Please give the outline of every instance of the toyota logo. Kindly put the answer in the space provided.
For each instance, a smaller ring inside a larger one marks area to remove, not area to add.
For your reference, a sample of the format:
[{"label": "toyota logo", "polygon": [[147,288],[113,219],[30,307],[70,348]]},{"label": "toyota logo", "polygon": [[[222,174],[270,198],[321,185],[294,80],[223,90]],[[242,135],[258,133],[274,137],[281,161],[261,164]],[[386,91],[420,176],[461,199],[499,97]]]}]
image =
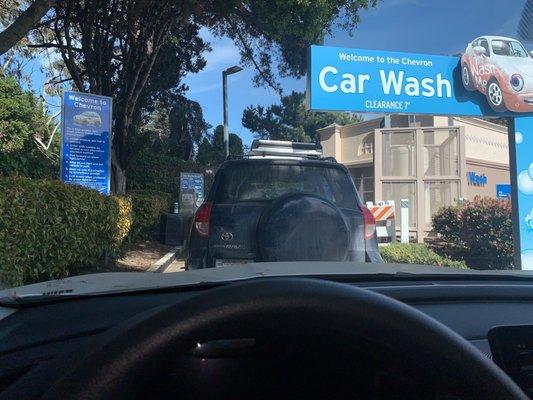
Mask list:
[{"label": "toyota logo", "polygon": [[221,235],[221,239],[225,241],[231,241],[233,238],[233,234],[229,232],[225,232]]}]

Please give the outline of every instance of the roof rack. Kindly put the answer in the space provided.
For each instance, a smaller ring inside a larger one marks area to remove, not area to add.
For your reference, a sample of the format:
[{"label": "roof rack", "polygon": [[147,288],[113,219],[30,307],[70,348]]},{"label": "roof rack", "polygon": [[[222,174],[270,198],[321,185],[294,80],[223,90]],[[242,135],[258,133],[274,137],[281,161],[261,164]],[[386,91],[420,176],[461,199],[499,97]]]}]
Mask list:
[{"label": "roof rack", "polygon": [[268,140],[253,140],[249,154],[249,158],[279,158],[318,159],[322,159],[322,146],[318,143],[307,143],[286,141]]},{"label": "roof rack", "polygon": [[337,160],[333,157],[322,157],[322,147],[320,143],[310,143],[270,140],[253,140],[249,153],[245,155],[228,155],[226,160],[253,159],[285,159],[300,160],[304,159],[313,160],[318,160],[337,163]]},{"label": "roof rack", "polygon": [[258,159],[269,159],[280,160],[284,159],[289,160],[300,160],[304,159],[311,160],[325,161],[326,162],[337,163],[337,161],[334,157],[328,156],[330,157],[308,157],[296,156],[298,157],[292,156],[256,156],[247,154],[245,155],[228,155],[225,160],[235,160]]}]

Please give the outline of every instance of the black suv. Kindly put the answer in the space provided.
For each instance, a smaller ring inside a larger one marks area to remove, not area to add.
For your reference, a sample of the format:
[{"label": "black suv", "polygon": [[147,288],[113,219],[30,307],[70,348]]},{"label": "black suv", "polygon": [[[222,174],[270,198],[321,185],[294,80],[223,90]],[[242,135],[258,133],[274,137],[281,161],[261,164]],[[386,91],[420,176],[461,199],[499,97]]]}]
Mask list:
[{"label": "black suv", "polygon": [[[185,252],[187,269],[196,269],[250,262],[285,261],[361,261],[382,262],[377,245],[375,221],[369,210],[363,206],[347,168],[332,159],[324,159],[314,156],[263,155],[225,161],[217,172],[207,198],[197,211],[193,219]],[[296,148],[305,149],[307,144],[282,142]],[[252,153],[259,148],[255,141],[252,145]],[[271,144],[275,141],[263,141]]]}]

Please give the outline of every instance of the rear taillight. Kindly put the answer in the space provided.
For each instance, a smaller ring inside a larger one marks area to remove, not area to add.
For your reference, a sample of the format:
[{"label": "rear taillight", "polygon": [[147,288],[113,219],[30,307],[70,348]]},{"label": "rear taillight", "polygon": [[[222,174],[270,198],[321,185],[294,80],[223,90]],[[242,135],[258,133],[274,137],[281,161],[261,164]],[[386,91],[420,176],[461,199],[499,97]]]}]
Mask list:
[{"label": "rear taillight", "polygon": [[196,212],[194,219],[194,227],[196,231],[199,235],[204,237],[208,237],[210,233],[210,218],[212,207],[212,203],[205,202],[200,206]]},{"label": "rear taillight", "polygon": [[363,206],[359,206],[360,209],[362,213],[364,221],[364,234],[365,240],[371,239],[375,234],[376,230],[376,223],[375,219],[373,215],[367,207]]}]

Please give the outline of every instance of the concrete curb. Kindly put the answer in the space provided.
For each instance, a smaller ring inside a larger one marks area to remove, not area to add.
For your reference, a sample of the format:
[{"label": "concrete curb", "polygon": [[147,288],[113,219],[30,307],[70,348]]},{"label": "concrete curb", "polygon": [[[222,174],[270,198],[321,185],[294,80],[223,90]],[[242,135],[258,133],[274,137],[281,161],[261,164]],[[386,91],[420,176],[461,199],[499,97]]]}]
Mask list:
[{"label": "concrete curb", "polygon": [[176,246],[170,251],[163,256],[163,257],[149,267],[146,272],[163,273],[174,260],[176,259],[177,255],[181,253],[182,247],[180,246]]}]

